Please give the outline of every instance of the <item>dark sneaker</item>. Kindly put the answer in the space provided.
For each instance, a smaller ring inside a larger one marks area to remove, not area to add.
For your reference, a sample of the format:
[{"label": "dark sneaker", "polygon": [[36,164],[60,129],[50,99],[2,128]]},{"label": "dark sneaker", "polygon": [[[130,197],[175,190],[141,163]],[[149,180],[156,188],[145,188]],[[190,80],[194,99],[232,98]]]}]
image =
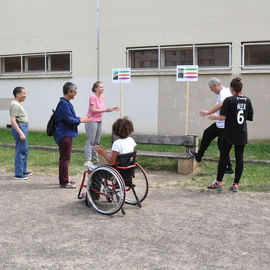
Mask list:
[{"label": "dark sneaker", "polygon": [[25,176],[31,176],[32,174],[32,172],[26,172],[22,175]]},{"label": "dark sneaker", "polygon": [[226,168],[224,174],[234,174],[234,170],[231,168]]},{"label": "dark sneaker", "polygon": [[214,182],[214,183],[208,186],[207,188],[213,190],[222,191],[222,183],[220,183]]},{"label": "dark sneaker", "polygon": [[234,192],[238,192],[239,187],[238,184],[233,184],[231,188],[232,191]]},{"label": "dark sneaker", "polygon": [[16,176],[15,174],[14,179],[15,180],[27,180],[28,178],[29,177],[22,175],[24,176]]},{"label": "dark sneaker", "polygon": [[201,161],[201,157],[198,155],[199,154],[192,150],[189,150],[189,154],[194,157],[195,161],[196,159],[196,162],[200,163]]}]

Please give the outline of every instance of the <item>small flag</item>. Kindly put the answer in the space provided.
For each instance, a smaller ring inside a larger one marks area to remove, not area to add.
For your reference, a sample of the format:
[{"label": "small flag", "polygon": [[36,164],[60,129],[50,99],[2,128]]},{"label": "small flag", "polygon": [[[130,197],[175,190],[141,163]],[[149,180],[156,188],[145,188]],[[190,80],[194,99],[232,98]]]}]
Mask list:
[{"label": "small flag", "polygon": [[183,66],[177,66],[176,71],[176,81],[198,81],[198,66],[196,65],[185,65]]},{"label": "small flag", "polygon": [[115,83],[130,83],[131,75],[131,69],[129,68],[114,68],[116,69],[112,69],[112,82]]}]

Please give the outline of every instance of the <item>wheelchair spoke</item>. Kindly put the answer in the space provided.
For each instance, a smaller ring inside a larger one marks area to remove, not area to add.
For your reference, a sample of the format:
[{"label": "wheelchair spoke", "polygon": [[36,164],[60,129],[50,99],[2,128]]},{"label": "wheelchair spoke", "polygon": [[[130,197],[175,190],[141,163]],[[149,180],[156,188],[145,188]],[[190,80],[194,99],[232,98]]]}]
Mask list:
[{"label": "wheelchair spoke", "polygon": [[[103,214],[110,215],[115,213],[119,211],[122,207],[125,201],[125,193],[124,184],[119,173],[112,168],[108,166],[101,166],[96,169],[90,174],[88,178],[87,189],[87,196],[91,204],[98,212]],[[120,187],[117,190],[116,187]]]}]

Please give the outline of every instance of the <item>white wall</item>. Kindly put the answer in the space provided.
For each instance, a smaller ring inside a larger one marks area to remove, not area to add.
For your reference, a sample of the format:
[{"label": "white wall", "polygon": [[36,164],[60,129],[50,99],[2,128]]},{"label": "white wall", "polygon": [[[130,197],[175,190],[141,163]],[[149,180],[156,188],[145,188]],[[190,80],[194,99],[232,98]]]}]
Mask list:
[{"label": "white wall", "polygon": [[[63,96],[62,87],[66,81],[73,81],[78,87],[78,91],[72,103],[75,109],[77,116],[83,116],[87,114],[89,102],[89,97],[93,94],[91,90],[92,86],[96,78],[78,77],[70,80],[66,79],[41,79],[35,80],[31,79],[15,80],[2,80],[0,85],[1,97],[13,97],[12,91],[17,86],[22,86],[26,88],[27,92],[27,99],[21,104],[24,106],[29,117],[29,128],[35,130],[44,130],[52,112],[51,109],[55,108],[60,97]],[[123,102],[123,116],[128,116],[134,123],[136,131],[143,133],[157,133],[158,84],[157,79],[151,78],[141,78],[134,84],[122,84]],[[107,107],[116,106],[120,106],[120,84],[112,84],[111,77],[105,77],[100,79],[104,82],[105,91],[104,89],[105,102]],[[113,122],[120,116],[119,112],[103,113],[103,133],[111,134],[111,127]],[[0,111],[0,126],[3,127],[10,122],[8,111]],[[80,132],[85,132],[83,123],[79,128]]]},{"label": "white wall", "polygon": [[[265,118],[269,114],[267,110],[270,100],[269,91],[270,71],[264,71],[264,75],[241,72],[240,68],[241,62],[241,41],[258,41],[269,40],[269,31],[270,25],[269,14],[270,2],[266,0],[253,1],[249,0],[226,0],[221,1],[213,0],[188,2],[176,0],[161,1],[151,0],[129,0],[128,4],[118,0],[101,0],[100,5],[100,79],[105,83],[105,99],[108,106],[119,104],[119,86],[111,83],[111,68],[126,67],[126,47],[188,44],[197,43],[214,43],[233,42],[233,63],[232,71],[226,72],[209,72],[199,77],[197,95],[191,96],[189,117],[191,132],[201,135],[203,128],[208,125],[208,120],[197,118],[199,109],[208,107],[215,103],[215,96],[205,94],[209,77],[220,77],[227,86],[233,76],[241,75],[244,79],[246,93],[251,97],[255,108],[255,122],[251,124],[251,138],[257,139],[270,137],[269,125],[265,125]],[[24,104],[30,119],[30,129],[44,129],[51,113],[51,108],[55,108],[58,99],[62,94],[62,86],[67,81],[74,81],[78,86],[78,94],[73,102],[77,115],[86,115],[92,83],[96,80],[97,69],[96,52],[96,0],[61,0],[47,1],[25,0],[13,0],[5,1],[1,0],[0,31],[0,55],[26,53],[64,51],[73,51],[73,72],[71,77],[35,79],[6,79],[0,78],[0,97],[12,97],[12,91],[15,86],[23,85],[28,91],[28,97]],[[123,85],[123,111],[134,121],[135,129],[140,133],[163,133],[178,134],[180,125],[183,133],[185,104],[180,100],[185,99],[185,93],[176,92],[177,98],[173,94],[174,88],[168,88],[175,85],[175,77],[160,75],[148,76],[144,75],[133,77],[130,85]],[[164,117],[166,110],[166,104],[162,101],[165,94],[168,103],[176,106],[170,111],[171,119],[177,116],[177,124],[167,128]],[[120,114],[115,112],[104,114],[103,132],[111,133],[111,124]],[[0,126],[5,126],[9,118],[8,111],[0,111]],[[85,131],[81,125],[80,132]]]}]

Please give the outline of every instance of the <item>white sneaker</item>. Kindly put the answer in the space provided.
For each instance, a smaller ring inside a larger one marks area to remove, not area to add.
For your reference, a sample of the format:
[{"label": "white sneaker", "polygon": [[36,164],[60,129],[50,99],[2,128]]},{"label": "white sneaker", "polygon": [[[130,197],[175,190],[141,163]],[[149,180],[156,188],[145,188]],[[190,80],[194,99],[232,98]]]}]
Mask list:
[{"label": "white sneaker", "polygon": [[89,161],[85,161],[84,166],[89,167],[93,166],[93,163],[92,162],[88,160]]}]

